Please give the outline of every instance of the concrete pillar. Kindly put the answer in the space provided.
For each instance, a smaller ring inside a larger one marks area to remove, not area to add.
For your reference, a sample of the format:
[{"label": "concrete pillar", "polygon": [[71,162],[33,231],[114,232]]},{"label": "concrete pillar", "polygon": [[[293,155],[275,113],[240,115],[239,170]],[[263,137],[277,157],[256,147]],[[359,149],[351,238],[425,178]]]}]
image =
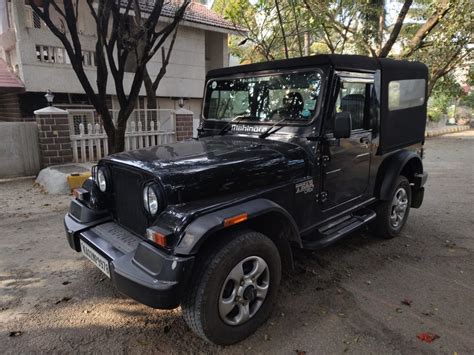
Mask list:
[{"label": "concrete pillar", "polygon": [[71,163],[73,158],[70,136],[70,130],[69,125],[68,112],[52,106],[35,111],[35,114],[38,127],[39,144],[41,159],[41,163],[42,167],[46,167],[59,164]]},{"label": "concrete pillar", "polygon": [[177,141],[182,141],[193,137],[193,112],[185,109],[181,108],[176,111],[175,110],[176,126],[176,137]]}]

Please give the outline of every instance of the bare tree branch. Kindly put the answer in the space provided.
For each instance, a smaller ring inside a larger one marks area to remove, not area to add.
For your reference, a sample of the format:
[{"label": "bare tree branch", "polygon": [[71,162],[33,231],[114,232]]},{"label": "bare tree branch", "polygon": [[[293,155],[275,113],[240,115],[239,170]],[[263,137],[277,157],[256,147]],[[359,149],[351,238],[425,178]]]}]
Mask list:
[{"label": "bare tree branch", "polygon": [[285,56],[288,60],[289,56],[288,47],[286,37],[282,19],[280,8],[278,0],[275,0],[275,4],[277,12],[279,22],[281,31],[282,33],[282,37],[284,45],[285,52]]},{"label": "bare tree branch", "polygon": [[431,74],[430,79],[428,85],[428,96],[430,96],[438,80],[445,76],[452,71],[467,57],[472,53],[472,50],[465,50],[463,54],[463,49],[464,48],[460,47],[447,58],[444,65],[439,68],[435,69]]},{"label": "bare tree branch", "polygon": [[[77,25],[78,21],[79,7],[82,2],[78,0],[62,0],[62,7],[54,0],[44,0],[42,9],[38,7],[33,0],[28,0],[29,4],[57,38],[61,41],[71,61],[72,66],[88,98],[97,111],[101,118],[108,137],[109,152],[117,152],[124,149],[124,137],[127,120],[134,108],[144,79],[144,72],[147,63],[160,48],[182,19],[190,0],[185,0],[183,6],[176,12],[176,16],[171,23],[165,25],[162,31],[155,32],[162,11],[164,0],[156,0],[153,7],[146,20],[142,20],[142,11],[137,0],[128,0],[122,11],[121,2],[116,0],[86,0],[87,5],[96,24],[97,36],[95,52],[97,70],[96,91],[92,86],[84,70],[82,47]],[[106,103],[108,74],[110,69],[113,78],[120,107],[116,126],[113,121],[111,113]],[[124,78],[127,61],[131,54],[135,56],[136,62],[136,69],[134,73],[131,88],[126,92],[124,86]],[[61,29],[52,21],[50,12],[51,8],[64,20],[68,33]],[[174,42],[175,34],[168,52],[163,51],[166,64],[168,64]],[[133,5],[135,22],[130,21],[129,13]]]},{"label": "bare tree branch", "polygon": [[296,38],[300,56],[303,56],[303,48],[302,48],[300,32],[299,25],[299,20],[296,13],[296,9],[295,0],[290,0],[290,5],[292,10],[295,23],[296,34]]},{"label": "bare tree branch", "polygon": [[421,26],[409,42],[408,44],[408,48],[404,53],[403,57],[409,57],[419,48],[423,41],[431,32],[435,28],[439,22],[449,11],[452,7],[452,3],[448,0],[440,0],[438,7],[431,17]]},{"label": "bare tree branch", "polygon": [[387,57],[389,53],[397,39],[400,33],[403,23],[408,12],[414,0],[405,0],[403,5],[399,12],[397,19],[390,34],[389,38],[378,54],[378,57],[382,58]]}]

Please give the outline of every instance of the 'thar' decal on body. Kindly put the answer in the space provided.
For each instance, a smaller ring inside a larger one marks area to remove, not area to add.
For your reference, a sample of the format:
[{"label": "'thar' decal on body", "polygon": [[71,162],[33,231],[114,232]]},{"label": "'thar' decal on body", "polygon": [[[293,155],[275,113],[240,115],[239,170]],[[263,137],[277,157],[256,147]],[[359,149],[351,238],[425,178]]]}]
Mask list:
[{"label": "'thar' decal on body", "polygon": [[302,182],[295,184],[296,192],[296,194],[300,193],[304,193],[305,194],[310,193],[314,191],[314,184],[313,179],[309,179]]}]

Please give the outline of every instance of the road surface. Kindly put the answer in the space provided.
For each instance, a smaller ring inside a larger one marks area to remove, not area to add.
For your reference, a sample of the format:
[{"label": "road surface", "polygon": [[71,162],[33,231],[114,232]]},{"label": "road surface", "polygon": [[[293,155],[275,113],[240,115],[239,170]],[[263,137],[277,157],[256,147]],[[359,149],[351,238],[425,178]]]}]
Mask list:
[{"label": "road surface", "polygon": [[[204,352],[295,354],[299,352],[332,354],[401,353],[474,353],[474,347],[474,211],[474,130],[427,140],[425,166],[429,174],[424,204],[421,209],[411,211],[408,223],[401,236],[392,240],[378,240],[366,232],[360,232],[324,250],[316,252],[298,252],[296,270],[284,278],[278,303],[269,321],[254,335],[237,345],[223,348],[204,343],[187,328],[178,309],[170,311],[153,310],[120,295],[111,287],[111,283],[85,258],[68,248],[61,219],[67,209],[69,197],[46,195],[33,186],[31,180],[0,183],[0,353],[50,352],[163,353]],[[416,336],[424,331],[440,336],[431,343],[422,342]]]}]

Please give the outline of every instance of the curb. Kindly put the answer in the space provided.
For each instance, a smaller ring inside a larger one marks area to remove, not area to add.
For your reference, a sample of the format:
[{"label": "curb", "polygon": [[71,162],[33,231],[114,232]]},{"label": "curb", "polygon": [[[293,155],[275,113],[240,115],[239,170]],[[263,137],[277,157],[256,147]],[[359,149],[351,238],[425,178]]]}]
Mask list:
[{"label": "curb", "polygon": [[425,137],[429,138],[451,133],[456,133],[471,129],[469,125],[464,125],[462,126],[453,126],[440,129],[438,129],[431,131],[426,131],[425,133]]},{"label": "curb", "polygon": [[1,178],[0,180],[0,184],[11,182],[26,180],[33,180],[37,177],[35,176],[21,176],[19,177]]}]

